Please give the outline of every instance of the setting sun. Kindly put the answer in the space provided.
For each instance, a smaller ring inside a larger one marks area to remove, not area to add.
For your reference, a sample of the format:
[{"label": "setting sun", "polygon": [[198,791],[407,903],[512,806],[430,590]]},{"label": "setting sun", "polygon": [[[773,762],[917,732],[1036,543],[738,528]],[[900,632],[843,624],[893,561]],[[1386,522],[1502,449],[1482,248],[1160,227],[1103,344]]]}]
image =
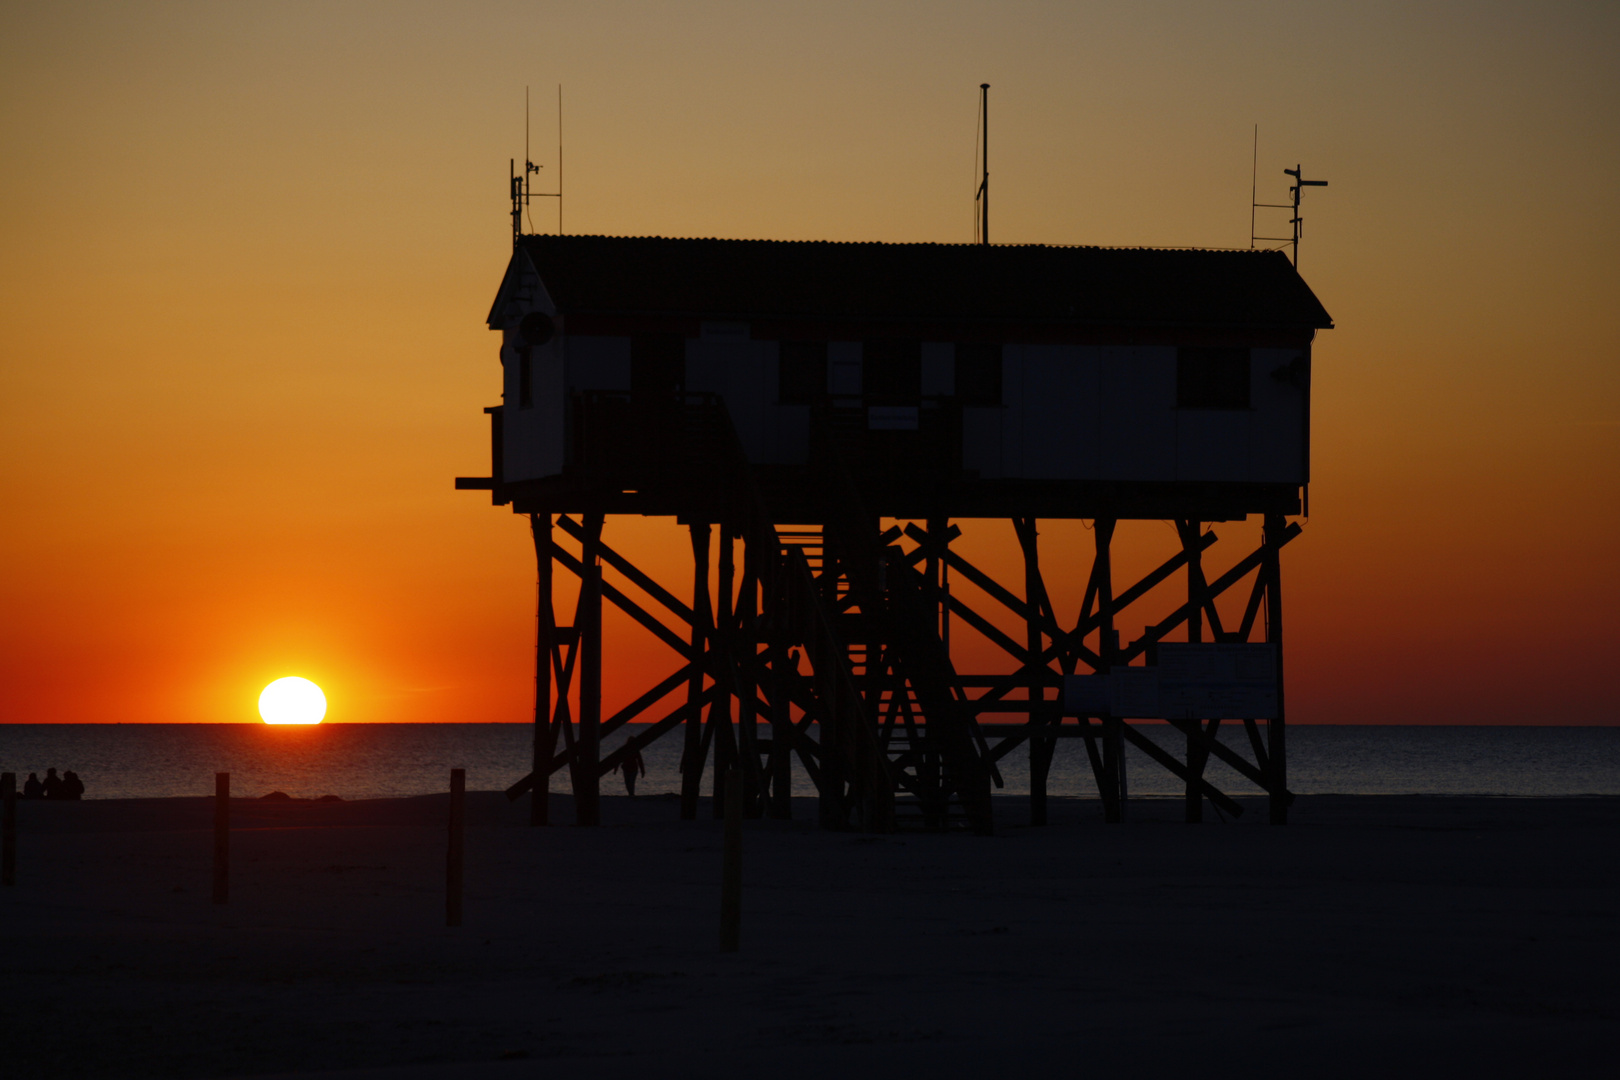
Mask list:
[{"label": "setting sun", "polygon": [[327,706],[325,695],[315,683],[300,677],[290,676],[278,679],[266,686],[259,697],[259,712],[265,723],[274,725],[291,724],[319,724],[326,714]]}]

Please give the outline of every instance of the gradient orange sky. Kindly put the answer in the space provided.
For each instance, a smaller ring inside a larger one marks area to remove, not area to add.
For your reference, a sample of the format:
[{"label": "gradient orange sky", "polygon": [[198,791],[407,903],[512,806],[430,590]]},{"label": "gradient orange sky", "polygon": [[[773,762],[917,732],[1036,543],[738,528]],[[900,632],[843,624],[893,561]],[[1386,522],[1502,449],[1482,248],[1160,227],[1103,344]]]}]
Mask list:
[{"label": "gradient orange sky", "polygon": [[[565,84],[568,232],[898,241],[969,241],[977,84],[992,89],[993,239],[1006,242],[1246,246],[1253,124],[1259,123],[1261,201],[1282,201],[1295,162],[1332,185],[1308,195],[1301,270],[1339,324],[1316,343],[1312,517],[1285,557],[1291,718],[1297,722],[1619,723],[1620,567],[1620,9],[1612,4],[1329,4],[1291,3],[591,3],[9,3],[0,9],[0,495],[0,722],[255,721],[258,689],[277,675],[302,674],[326,687],[333,721],[527,720],[532,671],[532,552],[523,522],[450,485],[452,476],[488,474],[485,406],[499,401],[496,340],[481,324],[508,254],[507,158],[523,154],[523,86],[535,87],[534,157],[554,176],[554,85]],[[673,665],[614,623],[609,705]],[[667,526],[611,520],[606,537],[678,578]],[[976,527],[971,549],[1017,586],[1009,527]],[[1046,531],[1049,558],[1084,538],[1065,524]],[[1147,544],[1173,544],[1167,527],[1148,522],[1129,531]]]}]

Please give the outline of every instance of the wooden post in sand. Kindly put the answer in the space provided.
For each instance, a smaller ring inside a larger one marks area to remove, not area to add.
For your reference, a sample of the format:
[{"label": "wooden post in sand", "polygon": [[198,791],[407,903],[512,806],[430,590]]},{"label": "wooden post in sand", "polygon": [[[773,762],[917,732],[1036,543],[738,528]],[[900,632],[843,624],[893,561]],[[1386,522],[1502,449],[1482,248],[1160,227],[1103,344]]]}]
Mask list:
[{"label": "wooden post in sand", "polygon": [[0,886],[15,886],[16,838],[16,774],[11,772],[0,773]]},{"label": "wooden post in sand", "polygon": [[218,772],[216,776],[214,819],[213,904],[220,905],[227,903],[229,886],[230,780],[229,772]]},{"label": "wooden post in sand", "polygon": [[743,786],[739,770],[731,768],[725,772],[724,789],[725,810],[723,840],[720,952],[739,952],[742,882],[741,860],[742,854],[742,830]]},{"label": "wooden post in sand", "polygon": [[451,769],[446,874],[446,926],[459,927],[462,923],[462,907],[464,851],[465,798],[465,769]]}]

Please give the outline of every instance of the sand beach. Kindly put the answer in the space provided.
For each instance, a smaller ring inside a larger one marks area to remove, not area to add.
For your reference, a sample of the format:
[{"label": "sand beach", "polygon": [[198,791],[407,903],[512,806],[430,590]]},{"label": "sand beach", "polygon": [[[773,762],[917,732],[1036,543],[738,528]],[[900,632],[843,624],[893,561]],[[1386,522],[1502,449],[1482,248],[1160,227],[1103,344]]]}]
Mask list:
[{"label": "sand beach", "polygon": [[[1000,800],[997,836],[824,833],[806,800],[792,822],[745,822],[742,951],[717,951],[721,828],[705,802],[699,822],[680,822],[670,798],[605,798],[602,828],[527,828],[527,805],[483,791],[468,795],[465,924],[444,926],[445,796],[333,803],[233,800],[231,898],[223,907],[210,902],[211,798],[20,804],[18,884],[0,891],[0,963],[5,973],[1,1055],[7,1076],[219,1078],[333,1074],[351,1078],[970,1076],[1026,1072],[1310,1076],[1612,1076],[1620,1025],[1620,800],[1301,796],[1287,828],[1268,827],[1258,800],[1239,821],[1183,825],[1175,801],[1133,801],[1127,823],[1106,827],[1093,800],[1052,799],[1050,826],[1029,829],[1023,799]],[[553,819],[571,820],[568,799],[557,796]]]}]

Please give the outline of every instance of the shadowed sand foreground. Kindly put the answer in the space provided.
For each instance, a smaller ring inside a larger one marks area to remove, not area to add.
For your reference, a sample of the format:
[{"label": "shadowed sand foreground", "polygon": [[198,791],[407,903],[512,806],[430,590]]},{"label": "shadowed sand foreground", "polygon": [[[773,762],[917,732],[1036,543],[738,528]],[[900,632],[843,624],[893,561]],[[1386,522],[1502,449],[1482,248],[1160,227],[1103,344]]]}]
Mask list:
[{"label": "shadowed sand foreground", "polygon": [[[1297,1076],[1440,1075],[1612,1075],[1620,1016],[1620,799],[1542,800],[1302,796],[1286,829],[1267,827],[1258,801],[1239,823],[1178,824],[1179,802],[1133,802],[1127,824],[1105,828],[1094,801],[1052,799],[1050,827],[1025,829],[1023,800],[998,800],[999,836],[828,834],[813,827],[814,804],[796,802],[796,822],[745,822],[743,952],[717,952],[720,823],[680,822],[667,798],[605,799],[603,829],[528,829],[526,804],[479,792],[468,798],[466,924],[444,928],[445,796],[335,804],[235,802],[231,903],[210,904],[211,799],[22,803],[17,887],[0,891],[5,1072],[13,1077],[230,1077],[345,1070],[353,1078],[737,1076],[998,1075],[1014,1070]],[[555,799],[554,818],[569,821],[567,799]]]}]

